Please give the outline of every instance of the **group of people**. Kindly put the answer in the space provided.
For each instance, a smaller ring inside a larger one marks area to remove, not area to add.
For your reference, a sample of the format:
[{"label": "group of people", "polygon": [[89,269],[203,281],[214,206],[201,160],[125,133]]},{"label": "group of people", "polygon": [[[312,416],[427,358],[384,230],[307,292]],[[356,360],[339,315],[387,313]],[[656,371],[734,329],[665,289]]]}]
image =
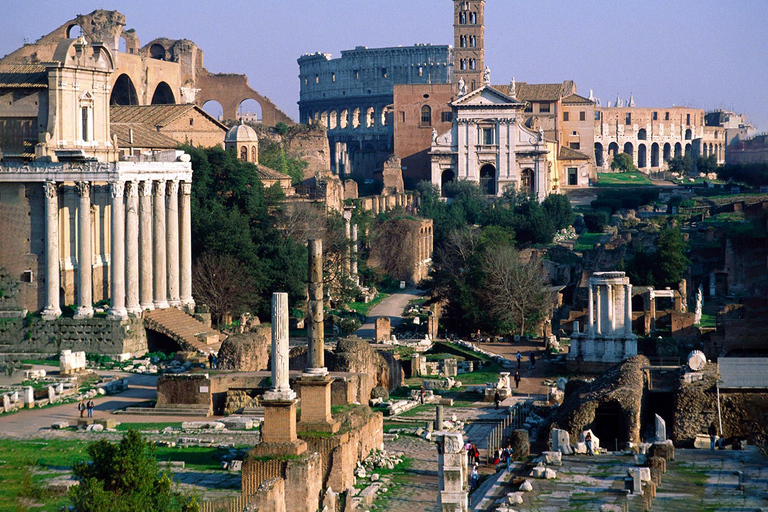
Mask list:
[{"label": "group of people", "polygon": [[80,414],[80,418],[84,418],[84,414],[87,410],[87,415],[89,418],[93,418],[94,403],[90,398],[87,403],[81,400],[78,405],[78,410]]},{"label": "group of people", "polygon": [[494,464],[497,465],[500,463],[504,463],[506,465],[506,469],[509,470],[511,462],[513,459],[513,449],[509,443],[506,448],[502,449],[496,449],[494,453]]},{"label": "group of people", "polygon": [[[531,369],[535,369],[536,359],[535,353],[531,350],[528,355],[529,359],[529,363],[528,368]],[[523,357],[521,352],[517,352],[516,357],[518,370],[521,369],[521,365]]]}]

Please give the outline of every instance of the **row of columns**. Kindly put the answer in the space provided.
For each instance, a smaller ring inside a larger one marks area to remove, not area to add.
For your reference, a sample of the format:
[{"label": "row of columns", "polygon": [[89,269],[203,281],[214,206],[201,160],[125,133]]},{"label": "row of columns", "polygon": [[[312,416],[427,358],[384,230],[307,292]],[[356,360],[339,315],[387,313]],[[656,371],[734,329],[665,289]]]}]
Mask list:
[{"label": "row of columns", "polygon": [[[129,314],[136,315],[147,309],[177,307],[194,308],[191,285],[191,183],[174,180],[140,181],[116,181],[109,184],[112,201],[112,218],[110,264],[111,317],[121,319]],[[91,215],[91,181],[76,182],[78,197],[78,289],[76,319],[93,317]],[[58,215],[58,183],[48,180],[44,185],[46,200],[46,259],[47,263],[46,304],[43,315],[47,320],[60,316],[60,287]]]},{"label": "row of columns", "polygon": [[[588,332],[595,334],[616,334],[614,303],[614,285],[610,284],[595,284],[591,283],[588,287]],[[632,335],[632,306],[631,302],[632,292],[632,284],[625,284],[623,286],[625,295],[624,299],[625,315],[623,328],[625,335]],[[604,332],[602,321],[602,313],[604,309],[602,305],[602,289],[606,289],[607,299],[607,308],[605,308],[607,314],[608,326],[607,332]],[[596,302],[597,308],[594,307]]]}]

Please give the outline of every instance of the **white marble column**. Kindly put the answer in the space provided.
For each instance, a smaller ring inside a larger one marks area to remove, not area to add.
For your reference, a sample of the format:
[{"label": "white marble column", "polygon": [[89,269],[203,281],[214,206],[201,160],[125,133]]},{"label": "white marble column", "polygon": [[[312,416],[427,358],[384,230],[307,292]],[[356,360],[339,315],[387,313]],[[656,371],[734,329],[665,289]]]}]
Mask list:
[{"label": "white marble column", "polygon": [[271,355],[272,373],[272,389],[263,397],[268,400],[292,400],[296,398],[296,394],[291,390],[289,382],[289,318],[288,293],[273,293],[272,300],[272,323],[271,327],[272,337]]},{"label": "white marble column", "polygon": [[166,181],[155,181],[153,185],[153,222],[154,226],[153,235],[153,288],[154,304],[156,308],[169,308],[167,296],[166,255],[166,199],[165,195]]},{"label": "white marble column", "polygon": [[625,327],[625,335],[632,335],[632,285],[628,283],[625,287],[625,308],[626,312]]},{"label": "white marble column", "polygon": [[78,205],[78,308],[75,314],[76,319],[89,318],[93,317],[92,282],[92,252],[91,229],[91,203],[90,198],[91,182],[77,182],[76,187],[79,198]]},{"label": "white marble column", "polygon": [[153,241],[152,232],[152,181],[143,181],[139,183],[138,189],[140,201],[140,208],[139,235],[140,239],[139,248],[139,270],[140,274],[139,283],[140,305],[141,310],[150,310],[154,309],[153,297],[153,251],[152,245]]},{"label": "white marble column", "polygon": [[127,181],[125,190],[126,202],[126,213],[125,236],[127,249],[126,252],[126,290],[127,312],[132,315],[137,316],[141,313],[142,309],[139,302],[139,229],[138,206],[138,182]]},{"label": "white marble column", "polygon": [[168,299],[170,307],[181,307],[181,302],[179,292],[179,217],[178,202],[179,182],[175,180],[166,182],[167,195],[168,195],[166,211],[167,273]]},{"label": "white marble column", "polygon": [[590,282],[588,285],[588,328],[587,333],[593,333],[594,327],[594,301],[593,286]]},{"label": "white marble column", "polygon": [[192,280],[191,231],[191,183],[185,182],[181,184],[180,211],[181,224],[180,239],[180,250],[181,254],[180,269],[180,299],[183,307],[190,312],[194,311],[195,304],[192,294]]},{"label": "white marble column", "polygon": [[109,312],[110,318],[121,319],[127,316],[127,311],[125,305],[125,215],[124,192],[124,182],[110,182],[110,190],[112,201],[112,212],[111,217],[112,221],[111,238],[111,306]]},{"label": "white marble column", "polygon": [[359,285],[358,268],[358,264],[357,260],[358,254],[358,225],[354,224],[352,226],[352,247],[351,270],[351,276],[354,282]]},{"label": "white marble column", "polygon": [[601,289],[600,285],[595,285],[596,305],[596,333],[598,334],[602,334],[602,315],[603,309],[601,301],[601,293],[600,289]]},{"label": "white marble column", "polygon": [[54,320],[62,314],[59,306],[60,298],[60,266],[58,220],[58,186],[56,182],[48,181],[43,184],[46,200],[45,207],[46,221],[46,306],[42,313],[42,317],[47,320]]},{"label": "white marble column", "polygon": [[615,324],[614,320],[615,314],[614,307],[615,309],[614,298],[614,290],[612,284],[609,284],[606,286],[607,290],[607,307],[609,327],[609,334],[615,334]]}]

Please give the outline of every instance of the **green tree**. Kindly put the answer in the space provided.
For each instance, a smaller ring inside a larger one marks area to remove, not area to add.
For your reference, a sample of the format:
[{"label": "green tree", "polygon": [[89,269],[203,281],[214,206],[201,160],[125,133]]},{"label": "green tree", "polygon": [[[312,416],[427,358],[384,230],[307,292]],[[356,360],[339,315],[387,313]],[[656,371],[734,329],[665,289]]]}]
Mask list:
[{"label": "green tree", "polygon": [[611,169],[615,171],[622,172],[635,172],[638,170],[634,164],[632,158],[629,154],[625,153],[617,153],[614,158],[611,164]]},{"label": "green tree", "polygon": [[160,471],[154,453],[154,444],[144,441],[139,433],[130,429],[119,443],[115,444],[102,440],[88,445],[87,452],[92,461],[77,463],[73,469],[74,476],[80,481],[80,485],[71,488],[69,496],[76,512],[133,512],[142,510],[158,512],[199,512],[199,507],[195,500],[173,489],[172,475],[166,471]]},{"label": "green tree", "polygon": [[682,156],[676,156],[668,161],[668,171],[682,175],[687,175],[692,173],[694,169],[694,162],[693,158],[689,155]]},{"label": "green tree", "polygon": [[308,167],[308,163],[297,155],[288,154],[283,146],[276,142],[266,141],[261,144],[259,154],[259,164],[263,165],[281,173],[291,176],[292,180],[292,184],[296,185],[304,180],[304,171]]},{"label": "green tree", "polygon": [[667,287],[676,287],[684,275],[690,263],[686,255],[688,247],[678,226],[666,226],[661,230],[654,250],[638,250],[629,261],[627,271],[632,282],[644,286]]}]

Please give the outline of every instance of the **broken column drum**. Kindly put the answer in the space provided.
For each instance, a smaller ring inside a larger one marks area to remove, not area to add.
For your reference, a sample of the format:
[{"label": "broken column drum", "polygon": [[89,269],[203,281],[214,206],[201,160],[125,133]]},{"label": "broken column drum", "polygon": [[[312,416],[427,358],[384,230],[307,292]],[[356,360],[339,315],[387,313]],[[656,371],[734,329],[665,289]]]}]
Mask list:
[{"label": "broken column drum", "polygon": [[307,366],[305,373],[311,375],[327,375],[327,370],[324,364],[324,324],[323,301],[323,273],[322,240],[310,239],[308,246],[309,251],[308,260],[309,282],[308,286],[309,298],[308,312],[309,320],[307,329],[308,337],[308,353]]},{"label": "broken column drum", "polygon": [[637,338],[632,332],[632,286],[624,272],[595,272],[589,280],[588,299],[588,319],[586,333],[573,332],[568,359],[575,360],[614,363],[637,355]]}]

